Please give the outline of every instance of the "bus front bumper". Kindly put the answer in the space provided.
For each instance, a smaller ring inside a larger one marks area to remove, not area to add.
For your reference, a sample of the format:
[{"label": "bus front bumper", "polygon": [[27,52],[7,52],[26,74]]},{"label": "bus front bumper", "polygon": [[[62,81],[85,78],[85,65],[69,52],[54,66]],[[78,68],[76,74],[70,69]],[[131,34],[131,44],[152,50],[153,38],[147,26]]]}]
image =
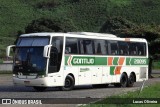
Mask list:
[{"label": "bus front bumper", "polygon": [[21,85],[22,86],[36,86],[47,87],[58,86],[54,83],[54,79],[49,77],[38,78],[32,79],[22,79],[15,77],[13,77],[13,84],[17,86]]}]

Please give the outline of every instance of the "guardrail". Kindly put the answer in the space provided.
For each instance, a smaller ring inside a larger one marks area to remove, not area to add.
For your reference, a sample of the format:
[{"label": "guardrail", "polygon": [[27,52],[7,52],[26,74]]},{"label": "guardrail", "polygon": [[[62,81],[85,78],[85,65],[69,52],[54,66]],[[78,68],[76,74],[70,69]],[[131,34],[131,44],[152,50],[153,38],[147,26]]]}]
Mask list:
[{"label": "guardrail", "polygon": [[3,71],[12,71],[13,63],[1,63],[0,66],[0,72]]}]

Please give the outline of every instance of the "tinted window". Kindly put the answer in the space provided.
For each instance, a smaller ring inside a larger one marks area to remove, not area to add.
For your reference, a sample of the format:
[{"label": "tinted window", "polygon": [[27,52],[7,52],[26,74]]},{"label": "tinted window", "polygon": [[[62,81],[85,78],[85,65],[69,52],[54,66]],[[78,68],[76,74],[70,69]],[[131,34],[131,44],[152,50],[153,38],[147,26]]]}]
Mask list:
[{"label": "tinted window", "polygon": [[137,44],[135,43],[129,43],[129,55],[137,55]]},{"label": "tinted window", "polygon": [[68,54],[78,54],[78,43],[76,38],[66,38],[66,42],[65,53]]},{"label": "tinted window", "polygon": [[128,52],[129,47],[127,42],[121,41],[118,42],[119,50],[119,55],[129,55],[129,50]]},{"label": "tinted window", "polygon": [[94,40],[94,44],[95,54],[101,54],[106,55],[107,53],[107,48],[104,40]]},{"label": "tinted window", "polygon": [[93,54],[94,53],[93,46],[93,40],[83,39],[79,39],[80,49],[81,54]]},{"label": "tinted window", "polygon": [[137,51],[138,55],[143,56],[147,55],[146,54],[146,44],[144,43],[137,43],[137,49],[138,53]]},{"label": "tinted window", "polygon": [[118,49],[118,45],[117,41],[110,41],[110,54],[113,55],[118,55],[119,54]]},{"label": "tinted window", "polygon": [[32,38],[34,37],[27,37],[29,38],[24,37],[23,38],[19,38],[18,43],[17,41],[17,46],[44,46],[49,44],[49,38],[44,37],[40,38],[36,37]]}]

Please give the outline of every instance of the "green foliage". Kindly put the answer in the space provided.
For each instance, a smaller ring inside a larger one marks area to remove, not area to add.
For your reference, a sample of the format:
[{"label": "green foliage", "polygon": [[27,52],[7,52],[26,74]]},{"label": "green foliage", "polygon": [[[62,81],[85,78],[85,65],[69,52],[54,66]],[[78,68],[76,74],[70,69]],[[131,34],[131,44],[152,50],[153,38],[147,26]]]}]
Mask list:
[{"label": "green foliage", "polygon": [[[153,41],[151,44],[154,44],[154,40],[155,37],[157,37],[157,33],[159,35],[160,30],[158,26],[160,23],[159,17],[160,17],[160,0],[1,0],[0,7],[0,27],[1,25],[0,37],[6,37],[0,39],[0,56],[5,54],[5,49],[8,44],[13,44],[16,38],[15,35],[19,35],[18,31],[25,32],[29,23],[33,23],[33,21],[42,19],[50,19],[55,21],[53,24],[63,29],[58,31],[63,31],[65,28],[65,31],[81,31],[98,32],[102,25],[108,20],[113,17],[120,17],[123,19],[116,19],[122,21],[118,22],[115,22],[115,26],[113,28],[116,26],[118,28],[115,32],[114,29],[110,29],[110,33],[114,33],[120,35],[120,36],[131,35],[133,34],[133,36],[142,35],[139,37],[143,37],[144,35],[148,35],[148,40]],[[41,24],[36,21],[36,24],[39,24],[39,30],[37,29],[35,30],[47,31],[55,31],[49,27],[45,27],[45,25]],[[142,25],[134,28],[134,24]],[[150,40],[150,34],[153,38]],[[73,26],[73,30],[70,26],[69,25]],[[154,24],[155,27],[152,26],[153,22]],[[112,23],[110,20],[108,23]],[[145,27],[147,24],[147,28]],[[30,32],[32,31],[27,31]],[[7,37],[7,42],[6,40]]]},{"label": "green foliage", "polygon": [[159,48],[160,42],[160,34],[159,30],[160,32],[160,27],[155,25],[143,25],[145,24],[138,25],[134,23],[132,23],[129,21],[123,18],[119,17],[115,17],[111,18],[107,19],[107,20],[103,25],[100,30],[101,33],[110,33],[118,35],[116,36],[124,37],[128,37],[141,38],[145,38],[149,43],[149,53],[150,55],[154,55],[160,53],[160,46]]},{"label": "green foliage", "polygon": [[119,35],[123,32],[121,31],[123,31],[127,29],[131,29],[135,27],[135,24],[134,24],[127,20],[121,17],[112,17],[114,18],[111,17],[107,19],[107,20],[102,26],[99,32],[104,33],[109,33]]},{"label": "green foliage", "polygon": [[34,8],[43,9],[51,10],[59,6],[61,4],[57,1],[59,0],[49,0],[47,1],[41,1],[37,3],[34,5],[36,7]]},{"label": "green foliage", "polygon": [[71,20],[67,19],[63,19],[59,20],[55,19],[56,20],[51,19],[39,18],[41,19],[33,20],[25,29],[25,33],[29,33],[40,32],[68,32],[75,31],[77,30],[76,26],[74,26]]}]

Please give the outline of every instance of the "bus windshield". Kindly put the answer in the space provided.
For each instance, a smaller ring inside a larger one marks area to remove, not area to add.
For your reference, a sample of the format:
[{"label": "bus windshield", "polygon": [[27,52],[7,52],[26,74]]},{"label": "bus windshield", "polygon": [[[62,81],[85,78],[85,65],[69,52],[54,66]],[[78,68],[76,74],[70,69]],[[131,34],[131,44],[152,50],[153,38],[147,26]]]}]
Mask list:
[{"label": "bus windshield", "polygon": [[45,71],[46,65],[46,58],[43,57],[43,49],[45,48],[41,47],[19,47],[21,48],[16,48],[15,60],[14,63],[15,61],[14,66],[14,72],[19,73],[17,72],[21,72],[25,74],[25,73],[29,74],[27,73],[38,73],[42,72],[41,73]]},{"label": "bus windshield", "polygon": [[46,66],[47,60],[43,55],[44,46],[49,44],[49,38],[45,37],[33,37],[35,38],[31,37],[20,37],[18,41],[15,49],[14,66],[14,68],[13,73],[15,74],[22,73],[24,75],[29,75],[34,73],[40,75],[44,75],[46,70]]}]

